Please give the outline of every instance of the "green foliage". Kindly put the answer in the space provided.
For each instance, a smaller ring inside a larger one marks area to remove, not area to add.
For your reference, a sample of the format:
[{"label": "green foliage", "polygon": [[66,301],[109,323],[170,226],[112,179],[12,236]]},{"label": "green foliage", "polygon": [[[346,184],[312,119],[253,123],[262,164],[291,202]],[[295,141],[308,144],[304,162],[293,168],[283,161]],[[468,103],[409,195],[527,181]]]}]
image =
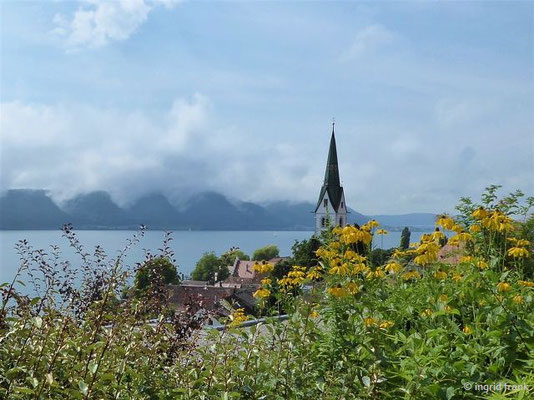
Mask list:
[{"label": "green foliage", "polygon": [[389,249],[385,249],[378,248],[371,250],[370,256],[371,264],[374,266],[379,266],[384,264],[389,260],[393,253],[395,249],[393,248]]},{"label": "green foliage", "polygon": [[229,276],[229,272],[227,266],[229,265],[221,261],[221,259],[216,256],[214,252],[206,252],[198,261],[195,268],[192,273],[192,279],[197,280],[215,282],[215,274],[217,274],[217,281],[221,281],[225,279]]},{"label": "green foliage", "polygon": [[399,247],[404,250],[408,249],[410,244],[410,239],[411,233],[408,227],[406,227],[402,230],[401,234],[400,245]]},{"label": "green foliage", "polygon": [[318,258],[315,253],[321,245],[321,240],[313,235],[310,239],[300,241],[295,241],[292,247],[292,260],[293,264],[303,266],[307,268],[311,267],[318,264]]},{"label": "green foliage", "polygon": [[135,277],[135,288],[138,290],[145,290],[149,287],[156,284],[178,284],[180,281],[176,266],[166,257],[158,257],[147,260],[138,270]]},{"label": "green foliage", "polygon": [[221,265],[227,265],[225,266],[233,265],[237,257],[241,260],[250,260],[250,257],[241,250],[238,248],[231,248],[231,249],[221,255],[220,258]]},{"label": "green foliage", "polygon": [[[166,295],[118,300],[120,288],[128,281],[128,272],[122,270],[120,257],[111,270],[98,268],[99,262],[87,264],[96,272],[85,275],[79,288],[70,286],[68,278],[61,282],[51,265],[41,269],[30,268],[32,260],[40,261],[40,255],[23,242],[18,249],[32,275],[42,270],[45,286],[33,300],[16,292],[16,276],[11,284],[1,284],[0,333],[0,398],[13,399],[376,399],[532,399],[534,389],[534,282],[525,280],[526,271],[519,267],[529,255],[513,260],[496,236],[504,234],[519,246],[532,250],[532,243],[517,244],[531,232],[529,219],[515,223],[512,230],[500,231],[500,224],[466,238],[472,244],[463,248],[470,257],[454,265],[433,261],[419,267],[411,261],[418,248],[393,253],[388,261],[384,251],[375,253],[373,263],[353,254],[353,238],[340,230],[330,232],[319,250],[320,277],[309,277],[310,269],[291,266],[291,260],[277,264],[266,287],[278,287],[276,302],[266,297],[276,310],[288,312],[287,320],[269,319],[264,323],[247,328],[229,327],[224,331],[209,330],[197,335],[204,322],[190,313],[175,313]],[[527,385],[527,390],[484,392],[468,385],[500,383]],[[455,223],[472,218],[472,211],[467,211]],[[215,254],[208,253],[203,257],[214,265]],[[394,259],[398,269],[378,265],[384,260],[391,266]],[[277,278],[291,281],[285,286]]]},{"label": "green foliage", "polygon": [[252,260],[257,261],[266,261],[279,256],[279,250],[277,246],[275,245],[268,245],[266,246],[258,249],[254,251],[253,255]]}]

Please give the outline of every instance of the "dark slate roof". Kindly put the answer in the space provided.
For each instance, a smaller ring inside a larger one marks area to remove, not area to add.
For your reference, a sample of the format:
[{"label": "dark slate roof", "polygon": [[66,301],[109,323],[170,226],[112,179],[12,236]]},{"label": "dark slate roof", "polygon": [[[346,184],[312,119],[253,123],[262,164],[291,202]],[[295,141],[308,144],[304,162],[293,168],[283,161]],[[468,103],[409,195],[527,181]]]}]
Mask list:
[{"label": "dark slate roof", "polygon": [[322,186],[315,211],[317,211],[324,196],[325,192],[327,192],[332,205],[335,211],[338,211],[343,195],[343,189],[340,184],[339,172],[335,136],[334,129],[333,127],[330,145],[323,186]]}]

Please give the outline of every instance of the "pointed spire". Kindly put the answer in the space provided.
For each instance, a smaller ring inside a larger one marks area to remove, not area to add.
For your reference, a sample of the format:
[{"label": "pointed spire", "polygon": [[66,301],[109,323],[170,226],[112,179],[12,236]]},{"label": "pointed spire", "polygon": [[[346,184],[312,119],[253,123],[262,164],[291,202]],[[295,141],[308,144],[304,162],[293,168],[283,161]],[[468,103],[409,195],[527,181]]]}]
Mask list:
[{"label": "pointed spire", "polygon": [[338,164],[336,144],[335,137],[335,123],[333,120],[332,125],[332,132],[328,157],[325,174],[324,184],[327,186],[332,186],[336,187],[340,186],[340,182]]}]

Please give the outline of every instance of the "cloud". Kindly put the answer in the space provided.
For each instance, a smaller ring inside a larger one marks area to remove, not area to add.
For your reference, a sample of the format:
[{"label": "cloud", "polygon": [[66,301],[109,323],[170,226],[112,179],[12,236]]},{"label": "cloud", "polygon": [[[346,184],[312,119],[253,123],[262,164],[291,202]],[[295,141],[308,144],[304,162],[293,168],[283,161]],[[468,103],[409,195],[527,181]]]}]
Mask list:
[{"label": "cloud", "polygon": [[130,37],[146,20],[151,10],[156,6],[161,4],[168,8],[172,7],[178,2],[174,0],[157,0],[153,1],[137,0],[85,0],[86,6],[80,6],[71,18],[61,14],[56,14],[54,18],[55,28],[54,33],[64,37],[66,47],[70,50],[78,50],[85,47],[90,48],[98,48],[104,46],[112,41],[121,41]]},{"label": "cloud", "polygon": [[351,45],[341,57],[342,61],[346,61],[359,58],[364,55],[374,52],[383,47],[391,43],[396,39],[397,35],[390,31],[380,24],[373,24],[361,29],[356,35]]},{"label": "cloud", "polygon": [[123,111],[84,105],[47,105],[16,102],[3,103],[0,117],[1,135],[1,189],[20,188],[46,188],[60,201],[79,193],[102,189],[109,191],[118,202],[124,204],[146,193],[159,191],[178,201],[196,192],[215,190],[230,196],[248,200],[290,198],[295,196],[295,183],[305,180],[309,167],[305,156],[294,155],[299,152],[292,144],[276,143],[244,133],[232,126],[223,126],[214,120],[212,103],[205,95],[195,94],[190,99],[177,98],[163,115],[150,115],[137,111]]}]

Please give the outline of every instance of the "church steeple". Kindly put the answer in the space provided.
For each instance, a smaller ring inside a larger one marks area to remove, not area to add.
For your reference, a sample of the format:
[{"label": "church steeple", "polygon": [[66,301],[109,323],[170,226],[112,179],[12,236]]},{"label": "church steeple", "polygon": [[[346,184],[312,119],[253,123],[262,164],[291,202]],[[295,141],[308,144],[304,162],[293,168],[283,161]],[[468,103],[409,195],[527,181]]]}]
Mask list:
[{"label": "church steeple", "polygon": [[316,231],[318,232],[326,226],[326,221],[330,219],[330,225],[334,226],[338,225],[345,226],[346,222],[347,211],[344,196],[344,192],[340,180],[335,135],[335,124],[333,121],[332,126],[332,131],[323,185],[322,185],[315,211],[316,219]]},{"label": "church steeple", "polygon": [[339,171],[338,164],[336,144],[335,137],[335,124],[333,121],[332,126],[332,132],[326,168],[325,174],[324,185],[335,187],[340,185]]}]

